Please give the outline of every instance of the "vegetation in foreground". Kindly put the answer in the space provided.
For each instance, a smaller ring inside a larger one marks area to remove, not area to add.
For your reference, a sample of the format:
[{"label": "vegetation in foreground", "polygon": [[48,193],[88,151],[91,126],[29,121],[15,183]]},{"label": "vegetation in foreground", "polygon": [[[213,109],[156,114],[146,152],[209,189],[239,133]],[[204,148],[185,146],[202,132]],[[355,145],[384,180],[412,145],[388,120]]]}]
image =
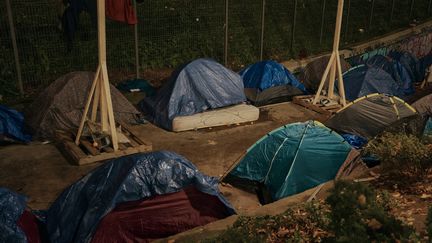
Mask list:
[{"label": "vegetation in foreground", "polygon": [[257,217],[240,217],[236,223],[219,237],[207,240],[207,242],[323,242],[382,242],[415,241],[420,238],[411,226],[406,225],[388,212],[391,207],[389,198],[384,192],[378,192],[364,184],[345,181],[338,181],[332,190],[330,195],[325,201],[308,203],[289,209],[282,215]]}]

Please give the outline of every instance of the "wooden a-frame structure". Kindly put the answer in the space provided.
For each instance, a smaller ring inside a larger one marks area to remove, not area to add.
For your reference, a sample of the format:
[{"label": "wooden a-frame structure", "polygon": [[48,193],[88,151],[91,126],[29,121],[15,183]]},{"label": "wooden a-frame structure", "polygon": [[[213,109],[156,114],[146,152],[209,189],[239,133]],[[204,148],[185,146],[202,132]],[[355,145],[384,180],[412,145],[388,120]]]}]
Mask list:
[{"label": "wooden a-frame structure", "polygon": [[334,93],[334,89],[336,74],[337,72],[338,85],[339,95],[339,99],[337,102],[346,107],[345,93],[340,58],[339,50],[341,27],[343,14],[343,10],[344,0],[339,0],[338,3],[336,22],[333,46],[333,50],[329,60],[329,62],[325,70],[322,78],[317,92],[313,100],[313,104],[317,104],[320,99],[322,90],[329,76],[329,82],[328,87],[327,98],[335,101],[336,97]]},{"label": "wooden a-frame structure", "polygon": [[109,134],[114,151],[118,151],[118,142],[116,126],[113,110],[107,66],[106,59],[106,35],[105,12],[105,0],[97,0],[98,32],[98,42],[99,52],[98,56],[99,62],[96,72],[85,107],[76,138],[74,144],[79,145],[84,126],[88,118],[88,114],[91,104],[92,108],[90,120],[95,123],[99,112],[100,120],[99,118],[102,132]]}]

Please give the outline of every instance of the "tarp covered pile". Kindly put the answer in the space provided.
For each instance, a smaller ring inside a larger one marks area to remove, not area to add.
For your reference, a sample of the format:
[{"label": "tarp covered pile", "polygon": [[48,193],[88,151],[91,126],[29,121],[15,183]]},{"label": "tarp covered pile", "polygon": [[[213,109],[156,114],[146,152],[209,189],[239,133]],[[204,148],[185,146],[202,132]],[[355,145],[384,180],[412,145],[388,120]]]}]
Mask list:
[{"label": "tarp covered pile", "polygon": [[[123,157],[109,161],[91,172],[67,188],[63,192],[45,213],[45,229],[49,242],[57,243],[76,242],[144,242],[169,236],[230,216],[236,212],[229,203],[219,192],[217,179],[200,173],[194,165],[182,156],[169,151],[161,151],[144,154],[137,154]],[[22,223],[17,223],[18,219],[25,214],[26,198],[9,190],[0,188],[0,240],[7,239],[1,242],[24,242],[29,236],[41,239],[40,234],[29,234],[25,216]],[[34,217],[33,225],[41,224]]]},{"label": "tarp covered pile", "polygon": [[[56,130],[77,130],[82,117],[85,105],[95,74],[92,72],[72,72],[61,77],[48,86],[34,101],[25,111],[25,115],[28,124],[36,137],[53,137]],[[136,122],[136,117],[139,113],[135,108],[114,86],[110,85],[111,96],[114,113],[116,120],[122,121],[128,123]]]},{"label": "tarp covered pile", "polygon": [[253,64],[240,71],[240,74],[243,79],[244,83],[246,97],[255,105],[262,105],[289,100],[294,96],[304,94],[306,90],[303,84],[297,80],[293,74],[281,64],[270,60],[268,61],[264,61]]},{"label": "tarp covered pile", "polygon": [[24,125],[24,119],[23,115],[19,112],[5,106],[0,105],[0,143],[19,142],[24,142],[22,143],[30,142],[31,136],[25,132]]},{"label": "tarp covered pile", "polygon": [[213,60],[209,59],[197,59],[181,67],[173,73],[170,79],[155,96],[146,98],[140,102],[140,107],[146,114],[149,120],[158,125],[168,130],[172,130],[172,122],[176,116],[186,116],[191,115],[212,109],[220,108],[241,103],[246,101],[243,82],[239,75]]}]

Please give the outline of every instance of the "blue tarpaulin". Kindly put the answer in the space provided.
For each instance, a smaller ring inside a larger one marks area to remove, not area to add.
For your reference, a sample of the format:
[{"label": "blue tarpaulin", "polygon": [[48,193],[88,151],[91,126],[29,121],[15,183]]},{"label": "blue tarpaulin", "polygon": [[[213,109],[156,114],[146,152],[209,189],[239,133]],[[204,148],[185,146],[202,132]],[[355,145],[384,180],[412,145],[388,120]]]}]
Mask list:
[{"label": "blue tarpaulin", "polygon": [[393,79],[401,86],[405,95],[412,95],[415,91],[412,79],[409,74],[406,68],[399,62],[393,59],[386,57],[382,55],[376,55],[367,60],[367,65],[373,67],[381,69],[385,71],[392,76]]},{"label": "blue tarpaulin", "polygon": [[2,135],[9,139],[21,142],[31,142],[31,135],[25,134],[24,129],[24,119],[23,115],[19,112],[15,110],[9,108],[5,106],[0,105],[0,135]]},{"label": "blue tarpaulin", "polygon": [[357,135],[351,134],[341,134],[341,135],[350,145],[356,149],[360,149],[365,145],[366,145],[368,141],[367,139]]},{"label": "blue tarpaulin", "polygon": [[388,55],[389,56],[394,59],[398,61],[405,67],[414,83],[423,81],[424,75],[424,69],[422,72],[421,67],[421,65],[419,61],[415,56],[410,53],[406,52],[391,51]]},{"label": "blue tarpaulin", "polygon": [[188,116],[208,110],[238,104],[246,101],[243,82],[239,75],[213,60],[209,59],[198,59],[185,65],[172,74],[170,79],[158,93],[153,97],[146,98],[140,102],[141,109],[148,115],[147,119],[160,126],[171,131],[173,119],[178,116]]},{"label": "blue tarpaulin", "polygon": [[166,151],[138,154],[123,157],[109,161],[96,169],[66,189],[52,205],[47,212],[47,231],[52,243],[75,242],[89,242],[101,219],[111,211],[119,203],[134,201],[160,195],[177,192],[188,186],[192,185],[201,192],[215,196],[226,206],[228,211],[233,215],[234,211],[227,200],[218,192],[218,179],[201,174],[194,165],[185,158],[175,153]]},{"label": "blue tarpaulin", "polygon": [[15,242],[13,243],[27,242],[26,236],[17,224],[17,222],[23,213],[26,207],[26,197],[17,193],[13,192],[8,189],[0,187],[0,242]]},{"label": "blue tarpaulin", "polygon": [[350,69],[343,74],[345,92],[346,98],[351,101],[363,96],[374,93],[379,93],[391,95],[401,97],[405,97],[401,86],[386,72],[384,70],[372,67],[368,67],[365,65],[360,65]]},{"label": "blue tarpaulin", "polygon": [[283,85],[290,85],[295,87],[304,92],[306,92],[304,85],[295,78],[293,74],[286,68],[283,65],[271,60],[266,61],[262,61],[251,65],[243,69],[239,73],[243,79],[245,88],[251,88],[258,89],[261,91],[268,89],[268,88]]}]

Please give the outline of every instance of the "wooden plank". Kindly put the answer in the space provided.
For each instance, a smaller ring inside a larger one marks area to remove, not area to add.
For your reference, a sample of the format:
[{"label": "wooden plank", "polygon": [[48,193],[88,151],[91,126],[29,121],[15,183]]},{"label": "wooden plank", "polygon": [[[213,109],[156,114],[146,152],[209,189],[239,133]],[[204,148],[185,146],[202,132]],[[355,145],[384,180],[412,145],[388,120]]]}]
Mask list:
[{"label": "wooden plank", "polygon": [[128,135],[131,141],[134,140],[139,144],[142,145],[149,145],[149,143],[136,136],[132,131],[129,125],[126,124],[121,121],[119,121],[118,124],[120,124],[120,125],[124,131],[128,132]]},{"label": "wooden plank", "polygon": [[94,147],[93,146],[90,142],[84,139],[80,139],[80,144],[83,145],[83,146],[87,151],[88,152],[92,155],[95,156],[95,155],[99,155],[100,153],[100,151]]},{"label": "wooden plank", "polygon": [[189,116],[183,116],[177,117],[173,120],[172,125],[172,130],[177,132],[211,127],[228,125],[249,122],[258,120],[259,116],[259,109],[254,106],[250,105],[242,104],[237,105],[214,110],[207,111],[196,114]]},{"label": "wooden plank", "polygon": [[100,65],[97,69],[94,80],[93,81],[89,94],[85,107],[83,115],[81,119],[77,135],[76,136],[75,142],[78,146],[80,139],[85,123],[87,119],[87,114],[89,110],[95,90],[96,87],[98,82],[98,78],[100,71]]},{"label": "wooden plank", "polygon": [[305,101],[301,99],[293,99],[293,103],[300,105],[316,112],[322,114],[326,115],[330,115],[331,113],[330,111],[323,109],[318,105],[315,105],[311,103]]},{"label": "wooden plank", "polygon": [[116,158],[124,156],[143,152],[148,152],[152,150],[152,146],[146,145],[140,145],[140,146],[132,148],[128,148],[125,150],[119,150],[112,152],[108,153],[106,152],[96,156],[91,156],[84,158],[80,159],[78,162],[79,165],[83,165],[98,162],[104,161],[110,159]]}]

